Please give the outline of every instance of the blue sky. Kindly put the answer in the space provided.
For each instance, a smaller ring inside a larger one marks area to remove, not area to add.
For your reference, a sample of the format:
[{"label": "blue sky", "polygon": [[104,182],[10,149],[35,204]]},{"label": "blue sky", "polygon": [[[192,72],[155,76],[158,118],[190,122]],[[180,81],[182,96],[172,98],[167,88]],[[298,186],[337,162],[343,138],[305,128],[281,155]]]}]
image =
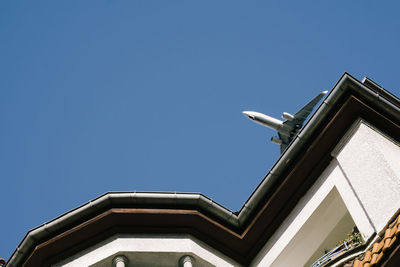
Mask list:
[{"label": "blue sky", "polygon": [[360,79],[367,75],[399,97],[400,27],[397,3],[370,1],[59,1],[20,1],[2,0],[0,4],[0,157],[1,195],[0,257],[9,258],[27,231],[109,191],[155,191],[200,192],[236,212],[279,157],[279,147],[268,141],[274,132],[251,122],[240,113],[244,110],[256,110],[279,118],[283,111],[294,113],[320,91],[330,90],[345,71]]}]

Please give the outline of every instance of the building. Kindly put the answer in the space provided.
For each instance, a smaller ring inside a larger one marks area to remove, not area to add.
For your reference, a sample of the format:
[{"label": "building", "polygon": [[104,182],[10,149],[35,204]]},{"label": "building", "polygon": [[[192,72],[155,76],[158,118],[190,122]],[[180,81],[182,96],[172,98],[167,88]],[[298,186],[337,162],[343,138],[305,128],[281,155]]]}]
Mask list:
[{"label": "building", "polygon": [[108,193],[28,232],[7,263],[6,267],[23,266],[90,266],[94,267],[113,266],[274,266],[321,266],[325,264],[343,266],[400,266],[400,103],[399,99],[366,77],[361,83],[345,72],[318,109],[261,182],[238,213],[234,213],[200,194],[170,193],[148,193],[130,192]]}]

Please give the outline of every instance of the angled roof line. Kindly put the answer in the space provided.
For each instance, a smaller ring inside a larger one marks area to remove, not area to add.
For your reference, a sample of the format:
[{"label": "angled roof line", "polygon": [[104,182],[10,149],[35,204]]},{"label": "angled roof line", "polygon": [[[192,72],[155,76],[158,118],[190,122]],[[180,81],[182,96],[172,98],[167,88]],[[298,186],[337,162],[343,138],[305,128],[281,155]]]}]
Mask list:
[{"label": "angled roof line", "polygon": [[[312,134],[319,126],[325,115],[328,114],[333,106],[332,104],[342,97],[345,91],[342,85],[349,81],[355,84],[359,84],[363,90],[358,92],[374,102],[383,109],[400,120],[400,100],[395,96],[368,78],[364,78],[363,83],[362,85],[361,83],[349,74],[345,72],[331,91],[320,105],[306,124],[301,130],[291,143],[286,150],[280,157],[242,207],[239,214],[239,221],[244,222],[247,218],[247,209],[257,206],[257,203],[268,191],[294,156],[299,152]],[[349,88],[354,90],[354,86]]]},{"label": "angled roof line", "polygon": [[107,193],[28,232],[14,252],[7,263],[6,267],[17,266],[32,251],[36,243],[76,224],[86,218],[114,204],[122,206],[127,205],[135,205],[149,207],[183,207],[193,209],[198,209],[215,218],[226,227],[238,232],[246,226],[259,207],[265,196],[269,194],[288,167],[309,142],[316,131],[332,110],[335,103],[351,90],[355,95],[360,95],[373,103],[400,122],[400,100],[381,87],[375,87],[369,84],[363,84],[347,73],[344,73],[333,89],[319,107],[296,137],[287,148],[241,208],[238,214],[234,213],[216,202],[199,193],[175,193],[115,192]]}]

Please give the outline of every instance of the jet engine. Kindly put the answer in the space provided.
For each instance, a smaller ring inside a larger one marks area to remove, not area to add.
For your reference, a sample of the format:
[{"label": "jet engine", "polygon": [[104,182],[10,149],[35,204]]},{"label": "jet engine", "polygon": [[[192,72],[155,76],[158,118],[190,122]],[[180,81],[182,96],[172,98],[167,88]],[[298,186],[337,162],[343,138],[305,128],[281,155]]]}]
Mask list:
[{"label": "jet engine", "polygon": [[276,144],[280,144],[278,145],[282,144],[282,140],[277,137],[273,136],[272,138],[271,136],[271,141]]},{"label": "jet engine", "polygon": [[290,121],[294,120],[295,118],[294,116],[286,112],[283,112],[282,117],[284,119]]}]

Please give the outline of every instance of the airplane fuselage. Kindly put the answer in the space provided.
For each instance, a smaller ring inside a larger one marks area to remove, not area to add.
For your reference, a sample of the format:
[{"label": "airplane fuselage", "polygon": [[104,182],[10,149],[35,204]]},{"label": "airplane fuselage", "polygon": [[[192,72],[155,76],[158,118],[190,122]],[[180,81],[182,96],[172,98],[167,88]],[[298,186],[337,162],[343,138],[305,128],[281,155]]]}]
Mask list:
[{"label": "airplane fuselage", "polygon": [[243,114],[250,119],[259,124],[270,128],[278,131],[278,137],[274,136],[270,139],[273,143],[280,144],[281,152],[282,153],[299,132],[304,122],[310,113],[320,100],[328,91],[323,91],[315,97],[307,104],[295,114],[293,115],[283,111],[282,117],[285,121],[280,120],[258,112],[252,111],[243,111]]},{"label": "airplane fuselage", "polygon": [[285,123],[284,122],[280,120],[261,113],[253,111],[243,111],[244,116],[245,115],[250,119],[259,124],[270,128],[276,130],[282,134],[289,135],[290,135],[290,129],[286,129],[286,128],[283,123]]}]

